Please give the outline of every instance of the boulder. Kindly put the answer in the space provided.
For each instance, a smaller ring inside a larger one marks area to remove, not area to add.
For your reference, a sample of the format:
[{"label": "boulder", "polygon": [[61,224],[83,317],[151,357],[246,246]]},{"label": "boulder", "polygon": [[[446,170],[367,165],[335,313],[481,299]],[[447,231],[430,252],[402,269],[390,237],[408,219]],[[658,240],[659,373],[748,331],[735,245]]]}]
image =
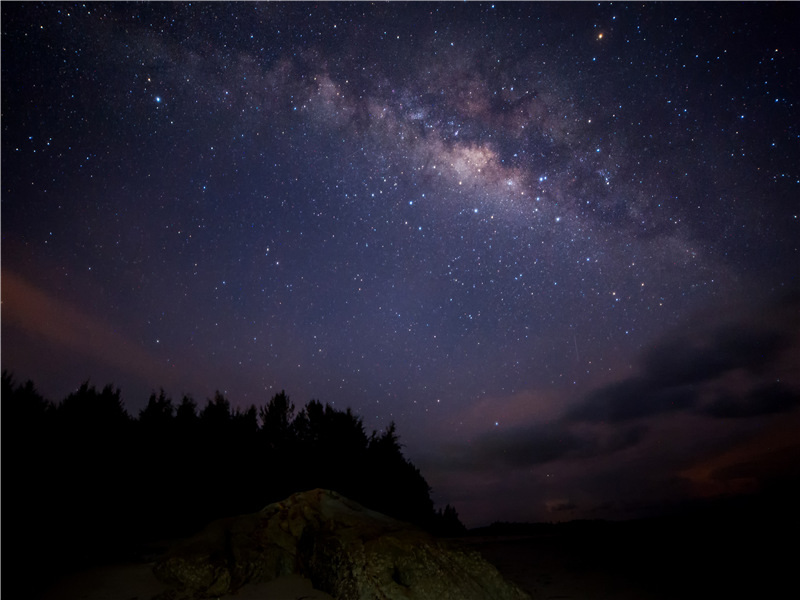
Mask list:
[{"label": "boulder", "polygon": [[340,600],[522,600],[529,596],[502,577],[493,565],[484,560],[478,552],[432,536],[408,524],[368,509],[332,491],[317,489],[294,495],[283,501],[269,505],[259,512],[214,522],[198,535],[179,544],[157,561],[153,571],[160,580],[176,587],[177,596],[200,598],[218,596],[235,591],[244,584],[268,581],[284,575],[298,574],[310,579],[314,586]]}]

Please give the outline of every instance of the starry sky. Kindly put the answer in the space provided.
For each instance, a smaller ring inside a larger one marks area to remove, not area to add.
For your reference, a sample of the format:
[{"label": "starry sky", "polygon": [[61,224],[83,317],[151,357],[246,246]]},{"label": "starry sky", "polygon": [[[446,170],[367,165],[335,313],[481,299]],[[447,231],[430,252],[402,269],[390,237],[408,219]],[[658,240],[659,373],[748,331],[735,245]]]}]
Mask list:
[{"label": "starry sky", "polygon": [[800,64],[796,34],[800,15],[797,4],[349,3],[2,3],[2,366],[57,401],[84,382],[119,386],[128,411],[135,416],[160,386],[177,401],[186,393],[202,404],[219,389],[237,406],[262,405],[283,388],[299,408],[312,398],[361,414],[368,432],[396,422],[405,453],[431,484],[436,504],[452,503],[468,526],[498,521],[638,517],[695,499],[759,491],[798,473],[800,412]]}]

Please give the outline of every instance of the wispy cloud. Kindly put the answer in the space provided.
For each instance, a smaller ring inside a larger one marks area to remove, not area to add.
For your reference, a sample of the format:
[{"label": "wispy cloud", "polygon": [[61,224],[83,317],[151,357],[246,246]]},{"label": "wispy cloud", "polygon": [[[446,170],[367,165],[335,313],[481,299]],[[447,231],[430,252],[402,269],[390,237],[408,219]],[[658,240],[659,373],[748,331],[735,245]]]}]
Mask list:
[{"label": "wispy cloud", "polygon": [[[76,307],[57,298],[34,285],[18,274],[2,269],[2,315],[4,338],[7,328],[15,328],[29,338],[33,338],[37,345],[43,349],[55,347],[72,355],[80,355],[150,382],[171,382],[173,378],[166,366],[139,344],[132,340],[98,317],[90,315]],[[47,370],[46,358],[50,353],[43,351],[41,369]]]}]

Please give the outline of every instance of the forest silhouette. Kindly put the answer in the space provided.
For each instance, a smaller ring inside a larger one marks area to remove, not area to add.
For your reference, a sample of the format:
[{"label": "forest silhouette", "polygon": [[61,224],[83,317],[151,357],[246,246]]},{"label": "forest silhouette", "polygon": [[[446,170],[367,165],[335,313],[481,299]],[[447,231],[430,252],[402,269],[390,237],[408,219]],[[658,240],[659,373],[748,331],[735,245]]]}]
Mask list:
[{"label": "forest silhouette", "polygon": [[7,371],[2,372],[2,422],[6,443],[3,454],[3,500],[4,588],[33,568],[39,575],[45,563],[53,575],[88,564],[125,558],[155,541],[190,535],[214,519],[256,511],[299,491],[317,488],[332,489],[368,507],[440,535],[456,535],[465,531],[453,506],[435,511],[428,484],[418,469],[404,457],[394,422],[380,432],[366,433],[361,417],[313,399],[299,411],[283,390],[260,407],[234,408],[220,391],[201,408],[187,395],[177,405],[162,391],[151,395],[145,408],[134,418],[125,411],[120,390],[108,385],[100,390],[86,382],[58,404],[42,398],[31,381],[18,385]]}]

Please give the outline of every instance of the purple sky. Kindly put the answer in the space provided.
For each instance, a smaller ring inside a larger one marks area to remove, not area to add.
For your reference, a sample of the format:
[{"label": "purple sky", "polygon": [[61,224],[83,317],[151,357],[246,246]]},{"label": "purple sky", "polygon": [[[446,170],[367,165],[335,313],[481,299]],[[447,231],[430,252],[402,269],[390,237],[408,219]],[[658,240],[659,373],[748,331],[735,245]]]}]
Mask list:
[{"label": "purple sky", "polygon": [[129,412],[136,416],[154,389],[204,402],[219,388],[235,406],[262,405],[283,388],[299,407],[314,398],[361,414],[369,431],[395,421],[406,453],[430,483],[437,503],[453,503],[468,526],[494,521],[639,516],[693,499],[757,491],[797,474],[800,366],[800,128],[796,5],[487,3],[473,4],[44,4],[2,4],[2,366],[56,402],[85,381],[119,386]]}]

